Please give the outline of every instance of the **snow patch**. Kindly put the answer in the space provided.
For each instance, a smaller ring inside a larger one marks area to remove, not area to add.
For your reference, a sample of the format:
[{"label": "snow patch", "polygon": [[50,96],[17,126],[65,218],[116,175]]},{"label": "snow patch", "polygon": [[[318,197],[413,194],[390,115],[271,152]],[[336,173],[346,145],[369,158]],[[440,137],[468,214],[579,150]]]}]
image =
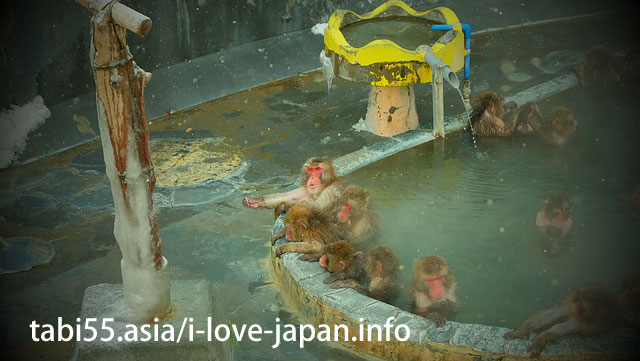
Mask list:
[{"label": "snow patch", "polygon": [[327,27],[328,27],[328,23],[318,23],[311,28],[311,32],[316,35],[320,35],[324,36],[324,33]]},{"label": "snow patch", "polygon": [[367,126],[366,121],[361,117],[357,123],[353,125],[352,126],[352,127],[356,132],[365,131],[373,133]]},{"label": "snow patch", "polygon": [[51,116],[50,110],[45,106],[43,98],[38,95],[33,101],[21,106],[11,105],[9,110],[2,110],[0,113],[0,169],[8,167],[12,162],[16,160],[26,147],[26,141],[28,134],[44,124],[45,120]]}]

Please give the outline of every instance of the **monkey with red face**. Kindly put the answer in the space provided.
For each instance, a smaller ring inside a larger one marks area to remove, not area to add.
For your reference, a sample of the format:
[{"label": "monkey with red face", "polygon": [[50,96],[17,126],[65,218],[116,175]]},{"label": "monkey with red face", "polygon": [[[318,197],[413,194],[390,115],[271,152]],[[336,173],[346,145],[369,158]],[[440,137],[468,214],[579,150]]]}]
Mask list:
[{"label": "monkey with red face", "polygon": [[564,106],[558,106],[553,108],[551,113],[542,123],[540,129],[540,134],[545,141],[554,145],[562,145],[568,142],[569,138],[576,133],[578,124],[574,117],[574,112]]},{"label": "monkey with red face", "polygon": [[450,269],[446,261],[441,257],[437,255],[420,258],[414,265],[414,276],[411,290],[412,304],[412,312],[427,318],[433,321],[437,327],[443,327],[446,322],[445,313],[456,313],[458,309],[458,302],[456,294],[457,282]]},{"label": "monkey with red face", "polygon": [[564,193],[558,192],[550,194],[543,202],[541,211],[536,215],[536,225],[542,237],[541,244],[543,251],[549,255],[558,255],[562,250],[568,246],[567,236],[572,227],[572,219],[571,215],[572,209],[572,205],[570,199]]},{"label": "monkey with red face", "polygon": [[332,213],[336,212],[342,189],[342,182],[330,160],[326,158],[311,158],[302,166],[301,175],[300,187],[289,192],[283,193],[277,193],[256,198],[245,197],[243,200],[243,206],[251,208],[262,208],[277,209],[276,216],[279,216],[279,212],[285,211],[294,204],[303,202],[307,202],[311,205],[325,211]]}]

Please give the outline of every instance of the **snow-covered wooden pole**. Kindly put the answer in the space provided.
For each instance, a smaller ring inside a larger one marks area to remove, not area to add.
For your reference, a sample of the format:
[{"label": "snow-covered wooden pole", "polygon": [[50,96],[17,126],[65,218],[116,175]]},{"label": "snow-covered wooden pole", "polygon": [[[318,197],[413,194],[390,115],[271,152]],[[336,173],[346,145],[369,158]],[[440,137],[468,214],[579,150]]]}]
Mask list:
[{"label": "snow-covered wooden pole", "polygon": [[121,269],[126,302],[133,312],[128,318],[135,322],[147,322],[168,312],[171,306],[167,261],[162,255],[162,249],[152,195],[155,185],[155,177],[150,152],[144,100],[144,88],[152,76],[135,64],[126,43],[126,28],[143,35],[150,29],[151,19],[119,3],[106,0],[75,0],[95,12],[91,22],[91,42],[90,59],[95,73],[97,111],[107,175],[110,181],[115,209],[114,234],[122,253]]}]

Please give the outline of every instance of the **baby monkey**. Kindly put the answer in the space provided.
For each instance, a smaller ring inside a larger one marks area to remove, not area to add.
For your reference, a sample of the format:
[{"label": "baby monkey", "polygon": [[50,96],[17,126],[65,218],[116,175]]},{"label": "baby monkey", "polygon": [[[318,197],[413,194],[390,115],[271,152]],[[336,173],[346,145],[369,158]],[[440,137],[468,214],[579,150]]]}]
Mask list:
[{"label": "baby monkey", "polygon": [[331,288],[352,288],[371,297],[387,303],[392,303],[397,299],[399,292],[396,282],[397,269],[400,264],[395,252],[391,248],[382,246],[372,249],[367,256],[366,264],[362,252],[357,252],[346,240],[325,246],[325,251],[320,260],[320,265],[332,273],[323,282],[331,284]]}]

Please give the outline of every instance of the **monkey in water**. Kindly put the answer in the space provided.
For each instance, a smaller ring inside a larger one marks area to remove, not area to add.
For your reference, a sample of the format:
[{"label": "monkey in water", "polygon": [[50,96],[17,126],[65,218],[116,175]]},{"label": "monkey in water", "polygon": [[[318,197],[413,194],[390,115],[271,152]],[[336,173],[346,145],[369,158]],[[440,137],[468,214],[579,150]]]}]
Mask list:
[{"label": "monkey in water", "polygon": [[553,308],[538,312],[525,321],[520,327],[505,334],[503,338],[508,339],[521,338],[533,332],[544,329],[548,329],[537,335],[533,340],[528,350],[532,357],[537,357],[548,343],[561,337],[571,334],[593,335],[613,329],[620,324],[620,318],[616,308],[615,298],[602,286],[598,284],[591,284],[582,287],[572,292],[561,302]]},{"label": "monkey in water", "polygon": [[516,103],[511,101],[504,105],[504,98],[495,92],[487,90],[474,98],[473,109],[470,118],[473,134],[481,136],[508,136],[513,133],[515,124],[513,121],[504,122],[502,118],[505,114],[506,108],[511,108],[515,107]]},{"label": "monkey in water", "polygon": [[284,233],[289,242],[278,246],[276,250],[276,256],[280,256],[284,253],[295,252],[309,254],[320,253],[325,245],[331,243],[339,241],[338,230],[334,218],[329,212],[304,204],[295,204],[287,213],[284,219],[285,227],[271,237],[272,246]]},{"label": "monkey in water", "polygon": [[538,230],[542,237],[541,244],[544,251],[551,255],[557,255],[564,248],[568,245],[567,236],[572,227],[572,219],[571,215],[572,209],[572,205],[570,200],[564,193],[556,192],[546,197],[542,204],[542,208],[536,217],[536,225]]},{"label": "monkey in water", "polygon": [[366,249],[375,241],[379,234],[380,229],[378,216],[371,210],[370,196],[365,190],[358,186],[354,185],[350,185],[343,190],[341,203],[342,205],[337,215],[338,221],[341,227],[343,238],[347,240],[360,249]]},{"label": "monkey in water", "polygon": [[384,246],[379,246],[370,250],[367,255],[367,262],[365,267],[368,284],[367,292],[368,296],[386,303],[394,304],[399,295],[399,289],[397,285],[397,273],[400,263],[396,254],[391,248]]},{"label": "monkey in water", "polygon": [[457,282],[446,261],[441,257],[437,255],[430,256],[421,258],[415,263],[413,272],[414,274],[411,290],[412,306],[412,312],[427,318],[433,321],[437,327],[443,327],[446,323],[445,313],[456,313],[458,309],[458,302],[456,294]]},{"label": "monkey in water", "polygon": [[525,135],[533,134],[539,131],[543,117],[538,105],[533,102],[526,102],[523,106],[514,108],[505,116],[505,121],[508,123],[514,123],[514,134]]},{"label": "monkey in water", "polygon": [[334,212],[338,204],[343,187],[341,179],[337,174],[336,170],[332,162],[327,158],[311,158],[304,163],[301,172],[300,188],[284,193],[277,193],[256,198],[245,197],[243,200],[243,206],[251,208],[263,208],[276,209],[276,219],[279,215],[279,211],[286,210],[294,204],[302,202],[308,202],[320,209]]},{"label": "monkey in water", "polygon": [[566,143],[572,135],[576,133],[577,129],[577,122],[574,118],[574,112],[565,107],[559,106],[558,107],[554,107],[550,115],[543,122],[540,128],[540,134],[545,141],[554,145],[562,145]]},{"label": "monkey in water", "polygon": [[395,253],[391,248],[382,246],[374,248],[369,252],[365,263],[361,252],[356,252],[354,248],[346,241],[326,245],[324,253],[320,259],[320,265],[332,273],[323,282],[331,284],[331,288],[351,288],[383,302],[392,303],[397,299],[399,292],[396,282],[397,270],[400,263]]}]

